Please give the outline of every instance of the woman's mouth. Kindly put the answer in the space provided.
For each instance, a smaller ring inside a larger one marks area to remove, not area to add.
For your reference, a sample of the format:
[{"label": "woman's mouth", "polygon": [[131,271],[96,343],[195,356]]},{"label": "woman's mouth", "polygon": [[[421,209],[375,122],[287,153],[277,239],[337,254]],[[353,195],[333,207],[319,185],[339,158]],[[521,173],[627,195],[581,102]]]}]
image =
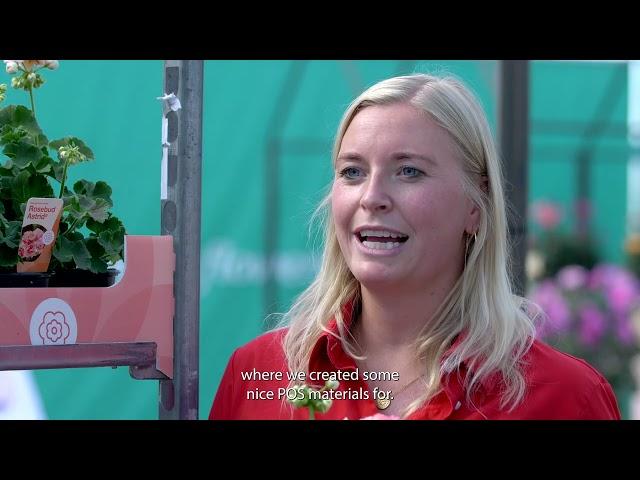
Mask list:
[{"label": "woman's mouth", "polygon": [[377,230],[363,229],[355,234],[361,244],[368,249],[375,250],[392,250],[398,248],[409,239],[409,236],[401,233],[384,230]]}]

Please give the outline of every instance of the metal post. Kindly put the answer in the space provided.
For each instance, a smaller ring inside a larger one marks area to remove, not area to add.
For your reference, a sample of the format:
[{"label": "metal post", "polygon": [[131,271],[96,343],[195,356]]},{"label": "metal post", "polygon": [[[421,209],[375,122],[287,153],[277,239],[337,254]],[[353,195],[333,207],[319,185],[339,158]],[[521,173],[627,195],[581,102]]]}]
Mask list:
[{"label": "metal post", "polygon": [[166,60],[164,66],[164,94],[174,93],[180,101],[181,109],[167,112],[167,144],[166,173],[163,178],[161,205],[161,234],[173,236],[176,256],[176,268],[174,280],[175,314],[174,323],[174,380],[160,380],[159,419],[198,419],[199,371],[199,328],[201,205],[202,131],[203,61],[187,60]]},{"label": "metal post", "polygon": [[499,138],[502,157],[504,161],[505,189],[509,211],[509,243],[511,247],[512,259],[511,270],[514,292],[523,296],[526,287],[525,262],[527,247],[526,241],[528,178],[529,116],[529,61],[500,61],[500,85],[498,98],[499,106]]},{"label": "metal post", "polygon": [[591,217],[590,213],[592,198],[591,183],[593,154],[596,142],[611,125],[611,118],[620,102],[620,97],[626,91],[623,87],[627,79],[627,65],[623,62],[613,73],[606,89],[601,96],[592,120],[587,126],[582,136],[582,144],[576,156],[577,169],[576,180],[577,195],[576,214],[576,228],[579,238],[587,239],[591,230]]},{"label": "metal post", "polygon": [[268,316],[278,309],[278,288],[277,269],[278,245],[280,225],[280,186],[279,181],[282,146],[284,131],[302,83],[307,66],[308,61],[292,61],[289,70],[274,107],[268,127],[265,144],[266,150],[265,174],[264,179],[265,197],[264,210],[265,214],[263,239],[265,260],[265,273],[263,301],[264,316],[267,320],[265,330],[274,326],[273,320]]}]

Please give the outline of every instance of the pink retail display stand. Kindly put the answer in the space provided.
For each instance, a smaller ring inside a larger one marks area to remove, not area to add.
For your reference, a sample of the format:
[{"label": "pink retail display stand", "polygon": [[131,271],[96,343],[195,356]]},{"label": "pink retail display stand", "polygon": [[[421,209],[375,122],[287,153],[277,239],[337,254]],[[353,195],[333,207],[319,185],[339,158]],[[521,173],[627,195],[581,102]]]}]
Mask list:
[{"label": "pink retail display stand", "polygon": [[9,370],[111,366],[129,366],[132,377],[139,379],[173,379],[173,358],[174,282],[175,258],[172,235],[160,236],[125,236],[124,274],[116,284],[102,288],[0,288],[0,370]]}]

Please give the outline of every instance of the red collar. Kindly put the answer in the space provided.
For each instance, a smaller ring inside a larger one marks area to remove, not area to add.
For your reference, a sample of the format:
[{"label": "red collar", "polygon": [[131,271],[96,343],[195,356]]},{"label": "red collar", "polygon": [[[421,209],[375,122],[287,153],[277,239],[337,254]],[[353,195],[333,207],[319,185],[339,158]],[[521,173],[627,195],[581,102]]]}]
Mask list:
[{"label": "red collar", "polygon": [[[309,362],[309,372],[321,370],[328,360],[335,370],[355,370],[357,366],[353,358],[344,351],[339,335],[338,325],[335,316],[329,322],[317,341],[312,351]],[[464,390],[463,384],[467,373],[466,365],[462,364],[458,372],[452,372],[442,379],[441,383],[446,397],[439,400],[437,396],[430,402],[416,411],[412,416],[424,416],[426,409],[437,409],[429,414],[430,418],[446,418],[458,402],[463,402]],[[348,331],[354,319],[355,303],[352,298],[344,304],[341,310],[344,322],[344,328]],[[490,391],[495,387],[499,379],[499,374],[489,375],[482,384],[483,390]],[[458,334],[447,353],[451,352],[455,348],[464,340],[464,334]]]}]

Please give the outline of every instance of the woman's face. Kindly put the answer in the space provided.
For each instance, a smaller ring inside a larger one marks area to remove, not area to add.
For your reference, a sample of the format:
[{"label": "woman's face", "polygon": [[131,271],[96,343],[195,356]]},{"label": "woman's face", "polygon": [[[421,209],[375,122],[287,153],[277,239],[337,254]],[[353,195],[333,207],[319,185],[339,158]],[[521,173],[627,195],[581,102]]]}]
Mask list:
[{"label": "woman's face", "polygon": [[456,280],[463,264],[465,230],[473,232],[480,213],[463,191],[463,175],[452,141],[446,132],[414,107],[404,104],[366,107],[354,117],[343,137],[335,167],[335,177],[331,193],[332,213],[340,248],[352,273],[364,285],[389,285],[423,288],[434,283]]}]

